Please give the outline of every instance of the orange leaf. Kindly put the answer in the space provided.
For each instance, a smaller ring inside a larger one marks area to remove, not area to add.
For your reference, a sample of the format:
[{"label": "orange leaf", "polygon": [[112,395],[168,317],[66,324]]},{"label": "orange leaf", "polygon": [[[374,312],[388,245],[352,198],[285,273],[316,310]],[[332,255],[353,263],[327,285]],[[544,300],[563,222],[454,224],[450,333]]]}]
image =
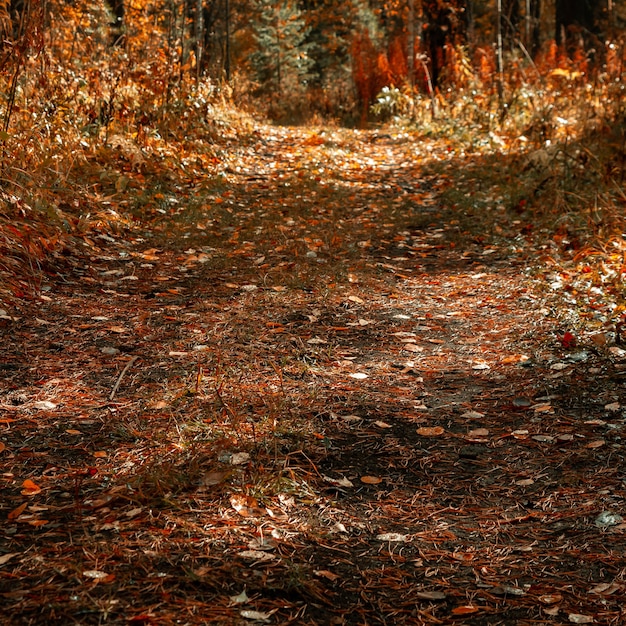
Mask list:
[{"label": "orange leaf", "polygon": [[459,606],[452,610],[452,613],[456,615],[465,615],[475,613],[479,611],[478,607],[470,605],[463,606]]},{"label": "orange leaf", "polygon": [[587,444],[585,447],[589,449],[592,449],[601,447],[605,445],[605,440],[600,439],[600,440],[593,441]]},{"label": "orange leaf", "polygon": [[365,475],[360,478],[361,482],[365,483],[366,484],[380,484],[383,480],[379,477]]},{"label": "orange leaf", "polygon": [[41,487],[40,487],[30,479],[26,479],[23,483],[23,488],[21,492],[22,495],[35,495],[41,492]]},{"label": "orange leaf", "polygon": [[434,427],[422,427],[417,430],[417,434],[422,435],[420,436],[434,437],[442,435],[445,431],[443,427],[438,426]]},{"label": "orange leaf", "polygon": [[9,513],[7,517],[8,520],[16,520],[23,513],[27,506],[27,502],[25,502]]}]

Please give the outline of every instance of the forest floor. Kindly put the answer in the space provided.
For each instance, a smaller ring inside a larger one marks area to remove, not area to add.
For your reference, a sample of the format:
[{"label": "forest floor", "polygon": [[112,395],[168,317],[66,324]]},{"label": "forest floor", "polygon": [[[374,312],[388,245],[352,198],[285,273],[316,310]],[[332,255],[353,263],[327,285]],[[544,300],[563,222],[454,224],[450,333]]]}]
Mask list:
[{"label": "forest floor", "polygon": [[85,234],[81,249],[55,259],[32,301],[2,314],[0,473],[2,483],[0,561],[1,622],[9,624],[465,624],[469,625],[624,624],[626,618],[626,492],[624,453],[626,352],[619,345],[620,334],[581,332],[556,252],[492,190],[503,158],[514,172],[518,156],[465,155],[440,142],[393,131],[316,130],[261,127],[246,138],[228,141],[209,167],[163,174],[151,163],[133,162],[105,199],[135,216],[126,225]]}]

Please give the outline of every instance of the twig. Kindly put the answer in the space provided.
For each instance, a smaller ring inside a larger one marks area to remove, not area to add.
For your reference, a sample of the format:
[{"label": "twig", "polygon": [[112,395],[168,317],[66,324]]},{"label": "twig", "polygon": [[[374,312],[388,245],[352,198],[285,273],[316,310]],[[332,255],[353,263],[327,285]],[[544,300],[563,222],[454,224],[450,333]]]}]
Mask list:
[{"label": "twig", "polygon": [[109,400],[112,401],[117,391],[124,376],[129,369],[139,357],[137,356],[133,356],[126,365],[123,369],[118,378],[109,396]]}]

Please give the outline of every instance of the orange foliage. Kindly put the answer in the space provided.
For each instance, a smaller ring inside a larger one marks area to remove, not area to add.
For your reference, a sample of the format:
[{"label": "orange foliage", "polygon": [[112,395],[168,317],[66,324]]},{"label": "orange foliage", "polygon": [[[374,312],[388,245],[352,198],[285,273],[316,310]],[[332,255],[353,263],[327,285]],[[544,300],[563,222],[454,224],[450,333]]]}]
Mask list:
[{"label": "orange foliage", "polygon": [[352,66],[353,77],[358,99],[362,109],[362,122],[366,119],[369,107],[383,87],[387,86],[393,81],[388,60],[386,54],[379,51],[371,40],[368,31],[356,35],[353,40],[351,48]]},{"label": "orange foliage", "polygon": [[397,36],[391,42],[388,53],[388,65],[389,71],[393,84],[400,85],[408,76],[407,42],[405,38]]},{"label": "orange foliage", "polygon": [[482,84],[489,85],[492,81],[496,73],[496,61],[494,49],[484,47],[477,50],[477,58],[476,65],[478,77]]},{"label": "orange foliage", "polygon": [[397,37],[392,40],[387,51],[381,50],[375,46],[367,32],[363,32],[354,37],[351,49],[353,77],[358,99],[362,109],[362,122],[366,119],[369,106],[374,102],[377,95],[386,86],[400,86],[408,77],[408,64],[406,52],[406,43],[403,37]]}]

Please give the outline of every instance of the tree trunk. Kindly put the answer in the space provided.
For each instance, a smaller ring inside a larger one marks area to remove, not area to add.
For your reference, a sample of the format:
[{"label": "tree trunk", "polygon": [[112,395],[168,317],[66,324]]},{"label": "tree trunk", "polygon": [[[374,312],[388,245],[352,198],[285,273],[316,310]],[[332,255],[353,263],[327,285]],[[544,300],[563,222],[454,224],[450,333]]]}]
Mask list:
[{"label": "tree trunk", "polygon": [[415,0],[408,0],[409,4],[408,31],[408,44],[407,48],[408,66],[408,78],[409,84],[413,89],[415,82],[415,39],[416,35],[415,26]]},{"label": "tree trunk", "polygon": [[541,32],[540,26],[541,8],[541,0],[525,0],[526,4],[525,27],[525,46],[533,58],[538,52],[541,44],[540,38]]},{"label": "tree trunk", "polygon": [[518,31],[521,18],[521,13],[520,0],[502,0],[502,4],[500,18],[500,24],[503,43],[508,48],[515,46],[515,40],[519,35]]}]

